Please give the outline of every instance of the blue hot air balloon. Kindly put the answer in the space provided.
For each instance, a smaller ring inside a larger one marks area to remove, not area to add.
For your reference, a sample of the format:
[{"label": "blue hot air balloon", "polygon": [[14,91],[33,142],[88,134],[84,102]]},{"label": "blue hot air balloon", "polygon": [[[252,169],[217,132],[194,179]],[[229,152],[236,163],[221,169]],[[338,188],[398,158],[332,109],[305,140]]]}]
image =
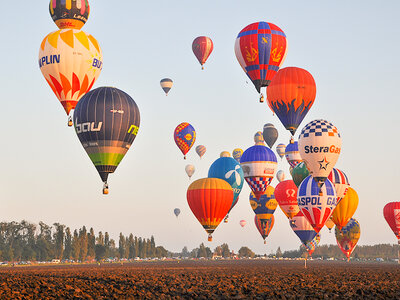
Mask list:
[{"label": "blue hot air balloon", "polygon": [[317,234],[317,233],[306,218],[305,217],[301,211],[300,211],[289,221],[292,229],[304,245],[306,245],[312,241]]},{"label": "blue hot air balloon", "polygon": [[235,206],[238,200],[239,195],[242,189],[244,181],[244,174],[242,169],[240,165],[234,158],[230,157],[220,157],[210,166],[208,174],[208,178],[218,178],[222,179],[226,181],[231,185],[234,195],[233,201],[231,207],[229,211]]},{"label": "blue hot air balloon", "polygon": [[294,141],[293,137],[292,137],[289,144],[286,146],[285,151],[285,155],[287,160],[289,164],[292,168],[296,167],[297,165],[303,161],[300,155],[300,154],[297,141]]}]

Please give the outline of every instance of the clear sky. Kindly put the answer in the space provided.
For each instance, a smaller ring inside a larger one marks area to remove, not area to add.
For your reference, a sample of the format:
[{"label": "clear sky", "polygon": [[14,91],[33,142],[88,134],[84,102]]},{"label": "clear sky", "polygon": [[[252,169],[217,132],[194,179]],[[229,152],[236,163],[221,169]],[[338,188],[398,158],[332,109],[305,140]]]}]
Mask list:
[{"label": "clear sky", "polygon": [[[184,168],[187,163],[195,164],[196,170],[193,179],[206,177],[210,165],[224,149],[231,152],[236,146],[245,149],[253,145],[253,135],[267,123],[273,123],[281,135],[276,143],[288,143],[290,135],[265,104],[258,103],[258,95],[239,65],[234,54],[234,42],[239,31],[248,24],[259,21],[270,21],[283,29],[287,36],[289,47],[287,57],[282,67],[293,66],[305,68],[314,76],[317,86],[316,101],[300,127],[317,118],[327,119],[337,126],[342,136],[342,153],[336,166],[347,173],[352,187],[358,192],[360,202],[355,217],[361,224],[360,244],[395,243],[395,237],[383,218],[382,209],[386,202],[399,200],[397,186],[400,175],[396,151],[400,146],[397,136],[399,104],[398,94],[400,54],[400,1],[247,1],[227,0],[194,2],[190,1],[120,1],[92,0],[89,19],[83,30],[93,35],[99,42],[103,50],[104,68],[95,86],[115,86],[130,94],[138,104],[141,115],[141,125],[137,138],[115,173],[109,176],[110,195],[101,195],[102,182],[72,128],[66,127],[66,117],[62,107],[45,81],[38,67],[38,52],[41,41],[48,33],[57,29],[48,12],[48,0],[36,1],[6,1],[2,6],[3,12],[0,24],[2,29],[0,78],[2,87],[1,140],[2,173],[1,178],[0,219],[6,221],[61,222],[75,229],[84,225],[108,232],[117,240],[119,232],[146,237],[154,235],[157,243],[173,251],[179,251],[186,245],[190,250],[204,241],[211,249],[226,241],[235,251],[245,244],[258,253],[269,253],[279,246],[284,250],[296,248],[301,244],[279,207],[275,213],[275,225],[265,246],[253,223],[254,214],[248,202],[249,188],[245,183],[239,202],[232,212],[228,224],[221,224],[215,232],[213,242],[208,244],[206,233],[192,214],[186,200],[186,190],[189,184]],[[191,122],[197,132],[196,145],[204,144],[208,151],[201,161],[192,148],[185,162],[173,139],[173,129],[183,121]],[[201,34],[212,37],[214,50],[202,71],[191,49],[192,40]],[[167,98],[161,89],[159,79],[171,77],[175,83]],[[335,243],[334,234],[322,229],[321,244]],[[289,175],[287,161],[281,161],[278,167]],[[175,206],[183,211],[177,220],[173,213]],[[247,227],[241,228],[239,224],[240,219],[247,219]]]}]

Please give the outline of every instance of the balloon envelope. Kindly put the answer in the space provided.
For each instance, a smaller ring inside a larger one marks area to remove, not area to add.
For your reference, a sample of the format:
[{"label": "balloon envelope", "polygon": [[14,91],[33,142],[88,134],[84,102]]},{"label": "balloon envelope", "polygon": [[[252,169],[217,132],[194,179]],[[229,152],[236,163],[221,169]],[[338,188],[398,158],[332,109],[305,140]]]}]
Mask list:
[{"label": "balloon envelope", "polygon": [[292,171],[292,175],[293,181],[296,185],[298,187],[304,179],[310,175],[310,174],[304,162],[301,162],[295,166]]},{"label": "balloon envelope", "polygon": [[254,196],[254,193],[250,192],[249,198],[250,204],[254,212],[258,217],[259,220],[265,220],[270,219],[273,215],[278,205],[274,195],[274,189],[272,186],[268,186],[266,190],[262,196],[258,199]]},{"label": "balloon envelope", "polygon": [[276,151],[280,157],[281,159],[285,154],[286,145],[282,143],[280,144],[278,144],[276,148]]},{"label": "balloon envelope", "polygon": [[263,130],[263,138],[264,140],[271,149],[278,137],[278,131],[274,126],[273,124],[268,123],[264,125]]},{"label": "balloon envelope", "polygon": [[301,162],[303,161],[299,151],[298,144],[299,143],[292,138],[291,137],[290,143],[286,146],[285,151],[285,156],[290,166],[293,168]]},{"label": "balloon envelope", "polygon": [[49,11],[51,16],[53,20],[60,29],[72,28],[75,29],[81,29],[84,24],[86,23],[89,16],[90,10],[89,4],[87,0],[83,1],[76,1],[54,0],[50,0],[49,7]]},{"label": "balloon envelope", "polygon": [[186,165],[185,170],[185,171],[187,174],[190,179],[193,174],[194,174],[195,170],[195,166],[190,164],[188,165]]},{"label": "balloon envelope", "polygon": [[298,205],[297,198],[297,193],[298,189],[292,180],[286,180],[281,182],[276,186],[275,191],[275,196],[278,203],[281,209],[288,218],[292,218],[297,215],[300,210]]},{"label": "balloon envelope", "polygon": [[338,199],[338,205],[340,202],[346,194],[350,185],[347,177],[345,173],[339,169],[333,168],[331,172],[328,177],[329,180],[334,184],[336,191]]},{"label": "balloon envelope", "polygon": [[195,149],[197,154],[198,154],[200,158],[206,153],[206,147],[202,145],[198,145]]},{"label": "balloon envelope", "polygon": [[221,159],[223,157],[230,157],[231,156],[229,152],[227,151],[222,151],[220,154]]},{"label": "balloon envelope", "polygon": [[309,222],[304,216],[300,210],[299,213],[295,215],[292,219],[289,220],[289,223],[292,229],[304,245],[308,243],[313,240],[317,233],[313,228]]},{"label": "balloon envelope", "polygon": [[240,220],[239,224],[240,224],[241,227],[244,227],[246,224],[247,223],[246,220]]},{"label": "balloon envelope", "polygon": [[243,150],[239,148],[235,148],[232,153],[232,157],[238,162],[240,163],[240,160],[243,153]]},{"label": "balloon envelope", "polygon": [[332,216],[332,220],[339,229],[340,229],[345,226],[348,222],[353,216],[358,206],[359,200],[358,196],[356,191],[350,187],[349,187],[346,195],[337,205],[333,212]]},{"label": "balloon envelope", "polygon": [[186,122],[183,122],[176,127],[174,131],[174,139],[176,144],[183,154],[185,159],[186,159],[186,155],[191,148],[195,142],[196,137],[196,133],[192,125]]},{"label": "balloon envelope", "polygon": [[193,41],[192,46],[192,50],[202,67],[203,69],[203,66],[207,60],[213,50],[213,44],[212,40],[208,37],[204,36],[199,36]]},{"label": "balloon envelope", "polygon": [[326,226],[329,230],[330,233],[331,231],[331,230],[335,225],[335,224],[332,220],[332,215],[326,222],[325,224]]},{"label": "balloon envelope", "polygon": [[180,213],[181,212],[179,208],[175,208],[174,211],[174,215],[175,213],[176,217],[178,217]]},{"label": "balloon envelope", "polygon": [[272,217],[268,219],[259,219],[257,215],[255,215],[254,220],[256,227],[260,234],[264,240],[264,243],[266,243],[265,239],[267,238],[271,231],[274,225],[274,218],[273,214]]},{"label": "balloon envelope", "polygon": [[285,179],[285,174],[283,170],[279,170],[276,175],[278,181],[281,182]]},{"label": "balloon envelope", "polygon": [[338,246],[348,259],[349,259],[351,254],[354,250],[360,237],[360,226],[357,220],[353,219],[348,220],[350,221],[341,229],[337,229],[339,228],[335,227],[335,234]]},{"label": "balloon envelope", "polygon": [[173,82],[172,80],[168,78],[165,78],[160,81],[160,83],[161,87],[167,96],[168,94],[168,93],[172,87],[173,86]]},{"label": "balloon envelope", "polygon": [[256,145],[260,145],[264,146],[265,144],[264,138],[263,137],[263,133],[260,131],[258,131],[254,136],[254,141]]},{"label": "balloon envelope", "polygon": [[391,202],[386,204],[383,210],[383,214],[385,219],[395,235],[399,241],[400,243],[400,202]]}]

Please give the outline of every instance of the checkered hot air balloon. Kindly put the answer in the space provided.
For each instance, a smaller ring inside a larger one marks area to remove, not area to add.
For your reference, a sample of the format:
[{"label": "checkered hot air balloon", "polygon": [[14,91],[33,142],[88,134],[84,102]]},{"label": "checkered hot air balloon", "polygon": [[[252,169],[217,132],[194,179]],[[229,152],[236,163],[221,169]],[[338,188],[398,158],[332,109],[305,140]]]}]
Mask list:
[{"label": "checkered hot air balloon", "polygon": [[298,140],[298,147],[302,158],[311,174],[318,183],[320,188],[329,175],[338,160],[341,150],[341,139],[340,134],[335,126],[328,121],[319,119],[309,122],[302,130]]},{"label": "checkered hot air balloon", "polygon": [[320,231],[332,214],[337,204],[337,198],[335,189],[333,184],[327,179],[321,189],[316,182],[310,174],[301,184],[298,189],[297,197],[297,201],[300,209],[317,233]]},{"label": "checkered hot air balloon", "polygon": [[200,36],[196,38],[195,39],[192,44],[192,50],[201,65],[203,71],[204,68],[203,64],[204,65],[213,50],[213,44],[212,40],[208,37],[204,36]]},{"label": "checkered hot air balloon", "polygon": [[303,161],[299,151],[298,145],[298,141],[294,141],[293,137],[292,137],[289,144],[286,146],[285,151],[285,156],[289,164],[292,168],[296,167],[297,165]]},{"label": "checkered hot air balloon", "polygon": [[260,199],[261,195],[266,191],[267,187],[271,182],[274,177],[276,171],[277,165],[277,160],[275,155],[272,150],[262,145],[254,145],[246,150],[243,154],[240,161],[244,174],[245,179],[257,199]]},{"label": "checkered hot air balloon", "polygon": [[264,244],[266,244],[266,239],[270,233],[274,225],[274,218],[273,214],[272,217],[268,219],[259,219],[257,215],[255,215],[254,220],[256,227],[262,237],[264,241]]},{"label": "checkered hot air balloon", "polygon": [[338,205],[340,202],[346,194],[350,185],[347,177],[345,173],[339,169],[333,168],[331,172],[328,177],[329,180],[334,184],[336,191],[338,199]]},{"label": "checkered hot air balloon", "polygon": [[90,12],[90,8],[88,0],[50,0],[49,7],[49,11],[52,18],[56,25],[61,29],[73,28],[74,29],[81,29],[82,27],[87,21]]},{"label": "checkered hot air balloon", "polygon": [[303,244],[304,245],[312,241],[317,234],[317,233],[306,218],[305,217],[301,211],[299,211],[293,218],[289,220],[289,223],[291,227],[294,232],[298,237]]},{"label": "checkered hot air balloon", "polygon": [[383,210],[383,214],[385,219],[390,227],[397,238],[400,245],[400,202],[391,202],[386,204]]},{"label": "checkered hot air balloon", "polygon": [[275,196],[278,203],[281,209],[288,218],[293,218],[300,210],[297,201],[297,194],[298,190],[296,185],[294,184],[293,180],[286,180],[281,182],[276,186],[275,191]]},{"label": "checkered hot air balloon", "polygon": [[351,254],[354,250],[360,237],[360,226],[357,220],[352,218],[349,221],[342,229],[337,229],[339,228],[335,227],[335,234],[338,246],[339,246],[340,250],[344,253],[348,260],[349,261],[350,260],[350,256]]},{"label": "checkered hot air balloon", "polygon": [[196,132],[191,124],[187,123],[188,122],[183,122],[176,127],[174,131],[174,139],[176,144],[183,154],[184,155],[184,159],[186,159],[186,155],[191,148],[195,142],[196,138]]},{"label": "checkered hot air balloon", "polygon": [[235,46],[235,51],[236,57],[243,70],[253,83],[257,91],[260,93],[261,88],[268,86],[286,57],[287,47],[286,35],[279,27],[271,23],[265,22],[257,22],[249,25],[240,31],[236,39]]}]

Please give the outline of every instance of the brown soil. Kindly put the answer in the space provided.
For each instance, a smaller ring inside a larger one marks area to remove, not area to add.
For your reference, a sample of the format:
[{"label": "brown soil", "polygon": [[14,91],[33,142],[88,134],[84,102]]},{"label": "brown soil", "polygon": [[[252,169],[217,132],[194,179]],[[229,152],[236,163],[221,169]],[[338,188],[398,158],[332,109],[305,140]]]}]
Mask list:
[{"label": "brown soil", "polygon": [[352,263],[308,261],[308,268],[304,270],[304,263],[300,261],[283,261],[242,260],[238,261],[186,261],[142,262],[119,264],[87,265],[72,265],[41,267],[0,268],[0,299],[129,299],[133,298],[182,299],[194,298],[199,299],[264,299],[268,298],[289,299],[352,299],[356,298],[371,299],[400,299],[400,266],[395,264],[373,263]]}]

